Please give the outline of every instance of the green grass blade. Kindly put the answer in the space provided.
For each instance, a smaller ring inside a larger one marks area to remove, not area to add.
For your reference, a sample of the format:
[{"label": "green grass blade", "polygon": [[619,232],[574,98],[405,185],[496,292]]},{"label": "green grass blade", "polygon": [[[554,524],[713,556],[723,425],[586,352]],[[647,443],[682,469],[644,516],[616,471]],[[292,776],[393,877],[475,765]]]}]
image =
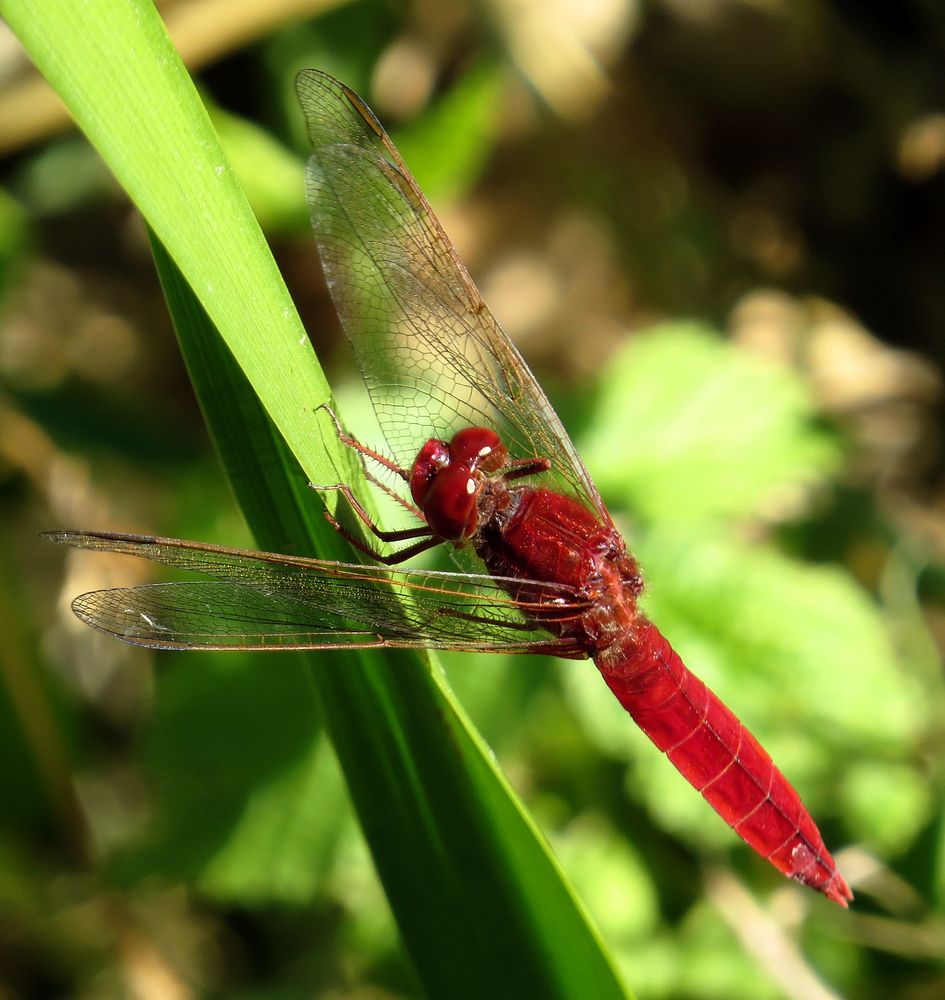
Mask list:
[{"label": "green grass blade", "polygon": [[[280,441],[284,440],[313,481],[335,482],[351,465],[326,422],[312,412],[329,391],[260,232],[232,175],[202,106],[150,3],[109,0],[76,4],[68,0],[5,0],[2,12],[143,214],[164,250],[155,255],[197,391],[251,526],[261,543],[308,549],[310,531],[320,533],[319,553],[341,553],[341,541],[320,522]],[[352,654],[314,659],[312,674],[319,702],[404,940],[430,996],[624,997],[625,993],[605,952],[543,842],[460,710],[415,655]]]}]

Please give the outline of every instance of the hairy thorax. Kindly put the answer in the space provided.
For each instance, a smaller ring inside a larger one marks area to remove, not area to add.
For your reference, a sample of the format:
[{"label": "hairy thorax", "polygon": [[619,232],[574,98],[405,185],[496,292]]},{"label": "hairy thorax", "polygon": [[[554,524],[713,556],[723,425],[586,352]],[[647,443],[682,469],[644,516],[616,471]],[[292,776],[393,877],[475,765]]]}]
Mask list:
[{"label": "hairy thorax", "polygon": [[[483,497],[484,520],[471,542],[491,573],[521,606],[526,615],[555,635],[575,639],[586,645],[586,654],[593,657],[633,631],[637,615],[637,600],[643,585],[635,560],[628,554],[625,544],[614,526],[602,522],[586,507],[560,493],[538,488],[502,486]],[[561,597],[528,586],[527,580],[561,587]],[[577,597],[579,607],[571,615],[562,617],[557,606],[563,601],[572,606]]]}]

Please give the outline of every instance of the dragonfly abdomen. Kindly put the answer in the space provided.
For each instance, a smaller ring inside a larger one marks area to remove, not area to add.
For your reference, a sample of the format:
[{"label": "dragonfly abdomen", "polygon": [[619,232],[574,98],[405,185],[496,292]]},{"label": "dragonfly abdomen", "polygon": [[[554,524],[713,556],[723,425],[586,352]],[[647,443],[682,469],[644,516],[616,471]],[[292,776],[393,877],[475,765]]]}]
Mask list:
[{"label": "dragonfly abdomen", "polygon": [[763,857],[788,876],[820,891],[843,906],[852,895],[825,846],[818,830],[796,792],[752,734],[706,685],[693,675],[654,625],[640,618],[637,633],[598,656],[595,661],[610,689],[644,732],[731,827]]}]

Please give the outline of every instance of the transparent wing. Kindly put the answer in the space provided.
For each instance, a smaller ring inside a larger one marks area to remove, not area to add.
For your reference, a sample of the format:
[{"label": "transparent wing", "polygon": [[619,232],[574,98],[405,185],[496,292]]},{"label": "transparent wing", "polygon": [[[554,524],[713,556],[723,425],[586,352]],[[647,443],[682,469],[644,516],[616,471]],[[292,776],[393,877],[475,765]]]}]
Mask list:
[{"label": "transparent wing", "polygon": [[380,423],[394,458],[407,469],[428,437],[448,438],[463,426],[489,426],[501,435],[513,458],[545,457],[551,461],[555,487],[580,499],[609,523],[609,515],[560,421],[528,367],[490,313],[466,269],[386,133],[368,107],[347,87],[318,70],[303,70],[295,81],[313,149],[306,174],[309,208],[323,269],[342,324],[355,350]]},{"label": "transparent wing", "polygon": [[[160,648],[254,648],[307,649],[381,646],[515,652],[546,652],[565,657],[586,656],[574,641],[556,638],[526,618],[521,604],[511,599],[493,577],[454,573],[406,571],[257,552],[167,538],[110,533],[64,531],[45,535],[52,541],[76,547],[137,555],[158,563],[211,576],[213,580],[177,582],[98,591],[82,595],[72,603],[78,617],[94,627],[135,644]],[[586,604],[567,587],[527,582],[529,597],[544,617],[567,621],[586,610]]]}]

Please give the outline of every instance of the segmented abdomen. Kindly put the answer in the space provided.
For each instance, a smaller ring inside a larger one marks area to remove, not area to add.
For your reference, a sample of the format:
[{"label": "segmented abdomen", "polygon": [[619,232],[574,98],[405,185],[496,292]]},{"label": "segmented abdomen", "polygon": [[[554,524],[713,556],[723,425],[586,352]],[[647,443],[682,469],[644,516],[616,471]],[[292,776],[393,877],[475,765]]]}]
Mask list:
[{"label": "segmented abdomen", "polygon": [[645,733],[736,832],[763,857],[788,876],[817,889],[845,907],[852,895],[797,793],[773,763],[771,758],[739,720],[684,664],[654,624],[643,621],[632,642],[612,647],[596,658],[597,665],[611,690]]}]

